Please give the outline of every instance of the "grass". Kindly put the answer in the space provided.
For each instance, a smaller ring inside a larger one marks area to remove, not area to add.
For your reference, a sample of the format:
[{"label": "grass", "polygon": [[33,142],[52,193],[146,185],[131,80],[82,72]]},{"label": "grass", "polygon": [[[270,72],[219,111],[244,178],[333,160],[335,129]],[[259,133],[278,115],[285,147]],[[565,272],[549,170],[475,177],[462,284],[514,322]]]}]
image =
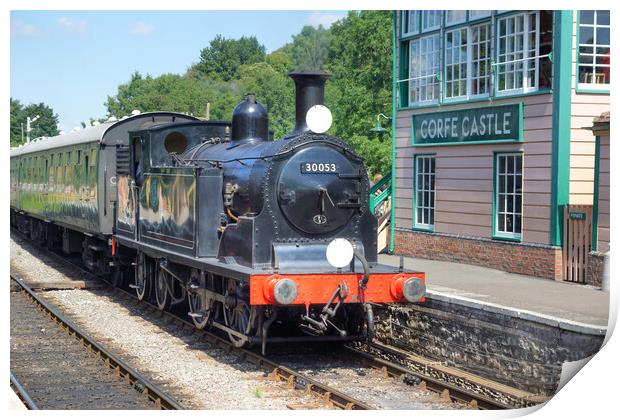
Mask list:
[{"label": "grass", "polygon": [[254,396],[257,398],[262,398],[263,394],[263,392],[260,388],[256,387],[254,391]]}]

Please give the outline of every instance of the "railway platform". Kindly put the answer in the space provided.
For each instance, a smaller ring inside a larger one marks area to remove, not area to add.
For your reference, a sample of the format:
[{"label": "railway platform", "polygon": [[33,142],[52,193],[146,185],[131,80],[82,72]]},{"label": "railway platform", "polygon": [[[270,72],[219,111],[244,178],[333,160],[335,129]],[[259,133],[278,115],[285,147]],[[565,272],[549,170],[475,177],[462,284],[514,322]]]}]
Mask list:
[{"label": "railway platform", "polygon": [[[385,313],[379,314],[377,340],[408,354],[420,354],[432,360],[439,360],[448,365],[539,396],[550,396],[555,393],[560,382],[565,363],[586,359],[599,351],[607,332],[609,309],[609,293],[588,286],[514,274],[472,265],[412,258],[404,258],[404,268],[426,272],[427,288],[427,300],[421,305],[396,305],[385,309]],[[382,254],[378,259],[383,264],[398,265],[400,256]]]},{"label": "railway platform", "polygon": [[[533,315],[539,314],[541,318],[549,318],[577,325],[584,325],[605,329],[608,323],[609,307],[609,293],[586,285],[557,281],[505,272],[498,270],[465,264],[404,257],[404,268],[420,270],[426,273],[428,296],[441,299],[452,298],[519,312],[526,312]],[[398,266],[400,257],[395,255],[381,254],[378,259],[381,263]]]}]

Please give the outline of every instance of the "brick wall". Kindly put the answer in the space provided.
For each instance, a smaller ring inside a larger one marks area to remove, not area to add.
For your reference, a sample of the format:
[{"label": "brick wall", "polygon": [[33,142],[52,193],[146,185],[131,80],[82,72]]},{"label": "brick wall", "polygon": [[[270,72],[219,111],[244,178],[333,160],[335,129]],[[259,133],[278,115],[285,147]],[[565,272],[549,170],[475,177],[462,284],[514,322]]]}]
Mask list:
[{"label": "brick wall", "polygon": [[562,248],[533,244],[514,243],[478,238],[402,230],[396,229],[395,234],[395,244],[394,253],[419,258],[464,263],[497,269],[509,272],[546,278],[558,280],[562,280]]}]

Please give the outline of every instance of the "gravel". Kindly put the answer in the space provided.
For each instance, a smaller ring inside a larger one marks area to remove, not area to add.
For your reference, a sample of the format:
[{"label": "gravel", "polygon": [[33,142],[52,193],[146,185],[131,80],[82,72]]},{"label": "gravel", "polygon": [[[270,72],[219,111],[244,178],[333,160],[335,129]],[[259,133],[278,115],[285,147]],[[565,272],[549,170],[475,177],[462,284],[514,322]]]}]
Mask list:
[{"label": "gravel", "polygon": [[46,253],[42,253],[35,247],[17,234],[11,232],[10,247],[10,263],[11,269],[21,276],[31,287],[35,285],[45,287],[46,285],[52,288],[65,288],[93,286],[92,277],[83,275],[86,274],[79,268],[64,264],[61,266],[58,259]]},{"label": "gravel", "polygon": [[115,301],[114,297],[102,291],[76,290],[46,291],[43,296],[76,319],[83,328],[96,337],[106,339],[106,344],[143,372],[148,371],[156,383],[176,391],[170,393],[176,396],[180,390],[184,395],[179,399],[184,404],[196,409],[286,409],[287,404],[316,404],[318,400],[300,391],[285,388],[283,384],[269,381],[262,370],[219,349],[209,348],[206,343],[197,342],[193,333],[182,334],[177,327],[165,323],[161,318],[145,313],[140,309],[129,309]]},{"label": "gravel", "polygon": [[357,399],[380,409],[412,410],[417,409],[466,409],[464,405],[441,400],[438,394],[413,386],[407,385],[401,380],[393,378],[386,378],[380,370],[365,366],[355,360],[350,359],[351,355],[341,348],[340,350],[334,352],[316,351],[313,356],[288,354],[276,357],[278,361],[316,380],[329,385]]},{"label": "gravel", "polygon": [[[283,383],[269,380],[264,371],[220,349],[212,348],[208,344],[198,340],[198,336],[192,332],[184,332],[175,325],[168,324],[161,316],[126,304],[107,289],[41,291],[47,300],[58,307],[91,335],[121,356],[125,361],[161,386],[188,408],[201,409],[285,409],[289,406],[304,408],[326,408],[317,398],[299,390],[288,389]],[[378,408],[393,409],[455,409],[463,406],[440,400],[436,394],[413,386],[409,386],[398,380],[385,378],[377,370],[365,367],[348,360],[344,352],[327,353],[281,356],[281,362],[339,390]],[[11,268],[26,278],[60,281],[84,279],[89,276],[76,268],[68,268],[51,257],[37,254],[35,249],[21,239],[12,235],[11,246]]]}]

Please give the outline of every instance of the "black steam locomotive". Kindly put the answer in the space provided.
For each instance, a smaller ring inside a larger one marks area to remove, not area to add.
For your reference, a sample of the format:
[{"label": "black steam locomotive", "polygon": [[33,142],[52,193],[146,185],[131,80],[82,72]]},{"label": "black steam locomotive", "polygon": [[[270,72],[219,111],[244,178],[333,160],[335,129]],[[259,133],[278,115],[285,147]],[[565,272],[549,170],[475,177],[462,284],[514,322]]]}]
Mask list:
[{"label": "black steam locomotive", "polygon": [[[234,110],[232,122],[204,121],[175,113],[146,113],[27,145],[11,152],[12,223],[36,240],[63,248],[67,252],[82,252],[84,263],[96,272],[110,276],[114,282],[134,288],[140,300],[152,297],[162,310],[187,301],[190,315],[198,328],[215,327],[225,332],[236,346],[262,342],[263,353],[268,342],[303,340],[359,340],[372,334],[372,303],[424,300],[425,274],[377,264],[377,222],[369,207],[369,181],[361,158],[343,141],[325,134],[331,122],[331,113],[322,105],[327,74],[320,72],[291,72],[296,86],[296,125],[293,132],[277,142],[270,139],[267,112],[251,93]],[[33,179],[26,170],[34,158],[48,172],[41,180]],[[58,159],[64,161],[69,153],[70,163],[55,170]],[[43,204],[36,195],[37,188],[46,192]],[[65,178],[68,173],[78,174],[68,186]]]}]

